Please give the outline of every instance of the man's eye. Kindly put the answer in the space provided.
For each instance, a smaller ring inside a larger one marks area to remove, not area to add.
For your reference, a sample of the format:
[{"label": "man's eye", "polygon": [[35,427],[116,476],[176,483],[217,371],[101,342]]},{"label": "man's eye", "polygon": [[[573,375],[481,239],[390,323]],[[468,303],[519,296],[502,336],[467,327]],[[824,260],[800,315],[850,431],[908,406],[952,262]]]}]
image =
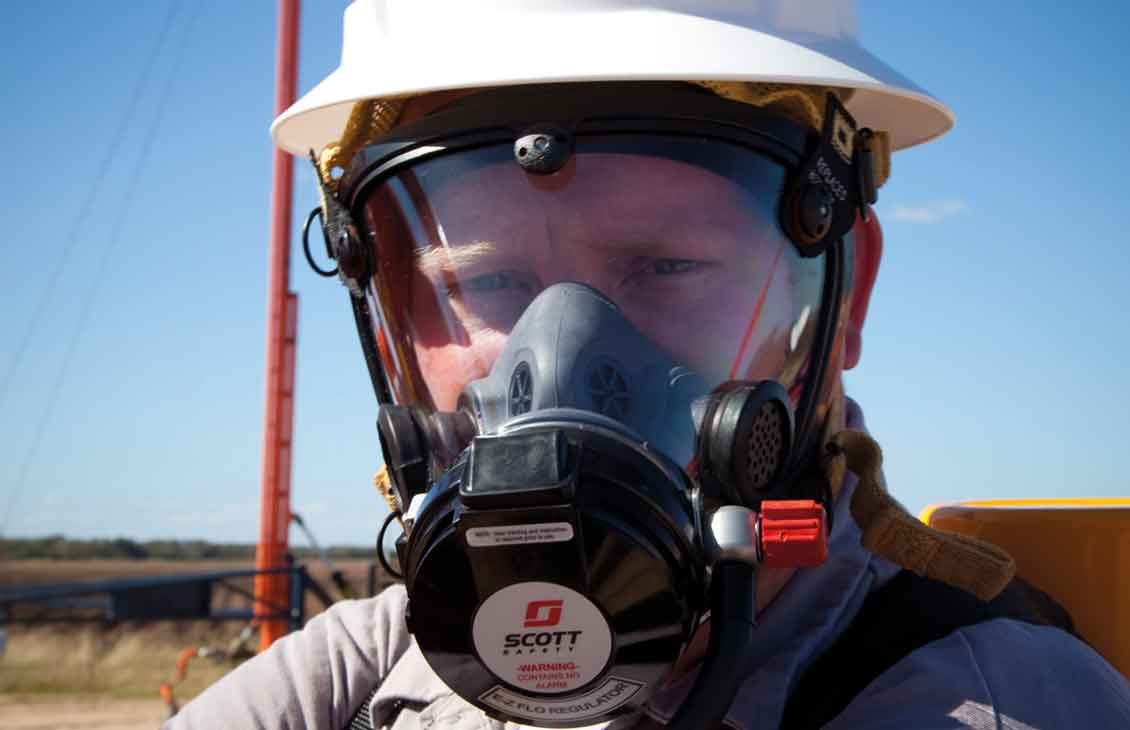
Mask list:
[{"label": "man's eye", "polygon": [[655,261],[651,268],[655,274],[666,275],[685,273],[696,270],[699,266],[699,262],[690,260],[678,259],[660,259]]},{"label": "man's eye", "polygon": [[499,291],[511,289],[522,291],[528,291],[530,287],[529,283],[514,275],[506,272],[496,272],[470,278],[461,283],[461,287],[466,290],[477,292],[484,292]]}]

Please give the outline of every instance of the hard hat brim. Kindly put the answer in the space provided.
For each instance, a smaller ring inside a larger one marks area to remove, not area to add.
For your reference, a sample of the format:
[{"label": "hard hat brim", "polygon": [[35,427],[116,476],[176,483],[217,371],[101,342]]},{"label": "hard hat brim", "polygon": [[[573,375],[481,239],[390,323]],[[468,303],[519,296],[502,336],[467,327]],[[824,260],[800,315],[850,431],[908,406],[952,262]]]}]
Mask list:
[{"label": "hard hat brim", "polygon": [[[435,91],[538,83],[628,80],[682,80],[751,81],[832,86],[857,89],[846,107],[861,125],[889,132],[893,149],[903,149],[934,139],[953,127],[953,115],[947,107],[849,38],[818,37],[808,33],[790,36],[776,29],[771,33],[710,18],[650,9],[624,10],[610,14],[591,11],[558,12],[531,30],[528,16],[516,12],[476,11],[473,26],[450,17],[410,32],[364,33],[374,19],[349,16],[373,11],[358,2],[348,9],[341,65],[275,120],[270,131],[276,144],[295,154],[318,151],[340,137],[353,104],[358,100],[420,94]],[[389,18],[379,19],[387,29]]]}]

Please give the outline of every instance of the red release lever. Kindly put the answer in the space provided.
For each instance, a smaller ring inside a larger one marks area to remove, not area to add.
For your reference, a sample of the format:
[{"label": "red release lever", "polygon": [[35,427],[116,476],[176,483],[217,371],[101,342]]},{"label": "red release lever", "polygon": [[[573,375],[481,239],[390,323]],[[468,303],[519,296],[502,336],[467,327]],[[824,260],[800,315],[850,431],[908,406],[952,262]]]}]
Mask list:
[{"label": "red release lever", "polygon": [[828,551],[826,516],[823,506],[813,500],[779,500],[762,502],[759,516],[763,565],[779,567],[799,567],[820,565],[826,560]]}]

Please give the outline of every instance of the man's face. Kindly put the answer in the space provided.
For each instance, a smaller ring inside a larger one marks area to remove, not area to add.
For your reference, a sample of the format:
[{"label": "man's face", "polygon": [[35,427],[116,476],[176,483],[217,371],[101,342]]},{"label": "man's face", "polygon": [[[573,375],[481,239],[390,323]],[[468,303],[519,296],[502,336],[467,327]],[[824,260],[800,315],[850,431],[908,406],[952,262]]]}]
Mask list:
[{"label": "man's face", "polygon": [[[557,282],[580,282],[598,289],[617,304],[629,321],[672,360],[692,368],[714,384],[730,379],[780,378],[814,325],[821,269],[802,265],[776,223],[776,197],[784,175],[774,164],[761,161],[748,184],[678,157],[595,150],[574,155],[563,170],[550,176],[528,174],[506,153],[484,154],[474,161],[424,163],[379,189],[369,202],[365,223],[379,234],[394,228],[410,233],[412,254],[402,260],[400,281],[385,284],[410,290],[409,313],[415,358],[437,409],[452,410],[464,385],[487,374],[515,322],[538,293]],[[396,226],[391,226],[388,210],[400,210]]]},{"label": "man's face", "polygon": [[[365,226],[379,235],[377,290],[381,292],[382,348],[388,361],[404,362],[411,354],[436,408],[452,411],[462,387],[488,373],[516,320],[539,291],[560,281],[580,281],[601,290],[619,305],[632,324],[676,361],[694,368],[712,381],[774,377],[788,387],[802,381],[819,309],[824,271],[819,260],[801,260],[776,226],[777,198],[784,180],[780,169],[764,169],[760,180],[744,186],[704,168],[662,157],[582,156],[556,176],[538,177],[526,174],[504,154],[490,164],[428,177],[423,167],[397,184],[380,187],[365,207]],[[847,318],[846,360],[852,365],[859,358],[859,333],[878,262],[881,237],[876,233],[857,242],[856,272],[867,284],[855,287]],[[758,572],[757,603],[763,609],[788,581],[795,569],[766,567]],[[402,123],[409,123],[469,92],[445,92],[416,98],[407,106]],[[700,632],[682,660],[688,667],[702,656],[706,632]],[[390,378],[403,382],[406,372],[390,368]],[[422,396],[402,389],[399,397],[414,400]],[[843,340],[839,335],[833,353],[840,352]],[[838,386],[839,370],[828,373]]]}]

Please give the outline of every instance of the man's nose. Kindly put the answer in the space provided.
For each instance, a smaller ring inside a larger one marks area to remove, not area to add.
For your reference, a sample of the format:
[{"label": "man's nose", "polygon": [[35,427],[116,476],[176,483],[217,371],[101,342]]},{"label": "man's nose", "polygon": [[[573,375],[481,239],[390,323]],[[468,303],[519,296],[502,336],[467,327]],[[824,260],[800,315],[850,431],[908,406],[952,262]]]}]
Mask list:
[{"label": "man's nose", "polygon": [[554,252],[551,248],[551,256],[540,279],[544,288],[563,283],[578,283],[594,288],[615,302],[616,294],[617,277],[609,268],[606,256],[601,260],[591,256],[585,256],[583,252],[576,250],[570,251],[563,247]]}]

